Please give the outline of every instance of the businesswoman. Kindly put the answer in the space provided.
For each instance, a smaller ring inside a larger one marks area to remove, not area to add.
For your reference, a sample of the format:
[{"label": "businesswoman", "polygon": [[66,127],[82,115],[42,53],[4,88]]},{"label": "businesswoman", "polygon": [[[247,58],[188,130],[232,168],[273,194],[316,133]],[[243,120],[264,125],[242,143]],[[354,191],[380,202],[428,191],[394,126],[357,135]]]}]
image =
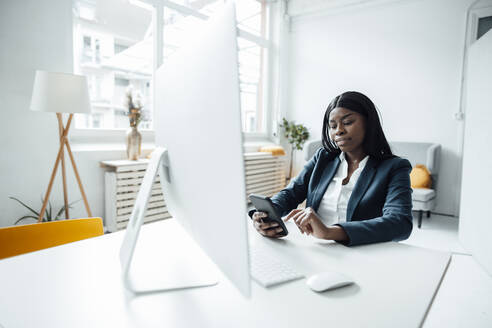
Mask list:
[{"label": "businesswoman", "polygon": [[[336,97],[329,105],[324,116],[322,135],[322,147],[315,154],[291,183],[272,198],[273,204],[286,221],[293,220],[301,232],[321,239],[334,240],[349,246],[378,242],[403,240],[409,237],[412,229],[412,206],[409,174],[412,168],[408,161],[393,155],[383,132],[375,106],[369,98],[358,92],[346,92]],[[262,220],[267,214],[253,210],[249,213],[258,232],[264,236],[276,238],[282,229],[275,223],[267,223]],[[306,199],[306,209],[300,209],[296,207]]]}]

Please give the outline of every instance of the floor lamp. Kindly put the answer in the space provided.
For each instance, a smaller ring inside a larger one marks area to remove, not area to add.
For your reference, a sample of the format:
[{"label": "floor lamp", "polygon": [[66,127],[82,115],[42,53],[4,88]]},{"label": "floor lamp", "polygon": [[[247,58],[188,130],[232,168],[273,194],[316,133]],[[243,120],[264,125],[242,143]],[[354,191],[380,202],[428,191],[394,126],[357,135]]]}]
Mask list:
[{"label": "floor lamp", "polygon": [[[59,139],[60,145],[55,163],[43,202],[42,208],[39,214],[38,222],[42,221],[48,202],[54,179],[60,162],[62,171],[65,211],[66,218],[69,219],[68,199],[66,181],[66,177],[64,147],[67,150],[89,218],[92,216],[89,206],[68,140],[68,134],[74,113],[90,113],[91,109],[90,104],[86,77],[72,74],[49,72],[37,70],[35,77],[31,102],[30,109],[34,111],[55,112],[58,120]],[[63,123],[62,113],[70,113],[69,117],[65,127]]]}]

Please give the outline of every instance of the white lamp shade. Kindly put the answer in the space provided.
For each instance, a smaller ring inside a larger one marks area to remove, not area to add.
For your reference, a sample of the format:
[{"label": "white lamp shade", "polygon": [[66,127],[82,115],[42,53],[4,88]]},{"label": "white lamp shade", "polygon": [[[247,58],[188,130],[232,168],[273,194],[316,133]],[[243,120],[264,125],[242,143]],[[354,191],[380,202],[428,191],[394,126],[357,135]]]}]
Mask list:
[{"label": "white lamp shade", "polygon": [[62,113],[90,113],[91,109],[87,83],[86,77],[72,74],[49,72],[37,70],[35,77],[31,102],[30,109],[34,111],[40,111]]}]

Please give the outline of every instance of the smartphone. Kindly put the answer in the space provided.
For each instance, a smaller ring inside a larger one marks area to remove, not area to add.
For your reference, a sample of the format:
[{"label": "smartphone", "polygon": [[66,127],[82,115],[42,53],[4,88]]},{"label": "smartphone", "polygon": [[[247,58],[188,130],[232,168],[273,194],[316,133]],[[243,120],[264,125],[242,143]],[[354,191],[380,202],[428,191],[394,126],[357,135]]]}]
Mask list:
[{"label": "smartphone", "polygon": [[276,210],[270,198],[262,195],[254,194],[250,194],[249,197],[257,211],[266,212],[269,217],[261,219],[265,222],[275,222],[282,228],[282,232],[278,233],[279,236],[287,236],[288,231],[280,215]]}]

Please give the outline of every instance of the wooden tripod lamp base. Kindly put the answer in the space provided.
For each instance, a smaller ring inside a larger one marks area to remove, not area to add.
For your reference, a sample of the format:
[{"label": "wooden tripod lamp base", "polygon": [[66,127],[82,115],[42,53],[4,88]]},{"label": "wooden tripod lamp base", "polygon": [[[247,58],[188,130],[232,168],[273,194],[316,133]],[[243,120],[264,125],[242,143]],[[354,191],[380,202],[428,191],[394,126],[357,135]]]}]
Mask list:
[{"label": "wooden tripod lamp base", "polygon": [[39,214],[38,222],[41,222],[44,216],[44,213],[47,206],[56,173],[60,162],[62,163],[62,172],[64,196],[64,205],[66,218],[68,219],[69,217],[68,198],[66,182],[66,174],[64,154],[64,147],[66,147],[76,178],[89,218],[93,216],[92,215],[87,199],[76,165],[67,136],[73,118],[73,114],[70,114],[68,121],[65,127],[63,127],[62,113],[56,113],[59,127],[60,144],[58,153],[51,176],[46,194],[43,203],[42,208]]},{"label": "wooden tripod lamp base", "polygon": [[[90,209],[67,137],[74,113],[84,113],[89,114],[91,109],[87,81],[86,77],[84,76],[67,73],[49,72],[37,70],[35,76],[30,109],[34,111],[52,112],[56,113],[58,120],[60,143],[58,153],[49,183],[47,191],[44,198],[42,208],[39,214],[38,222],[42,222],[53,184],[60,161],[61,162],[63,182],[65,212],[66,218],[69,218],[68,199],[66,181],[66,175],[64,149],[66,149],[70,159],[88,215],[92,217]],[[66,126],[64,127],[61,113],[70,113]]]}]

